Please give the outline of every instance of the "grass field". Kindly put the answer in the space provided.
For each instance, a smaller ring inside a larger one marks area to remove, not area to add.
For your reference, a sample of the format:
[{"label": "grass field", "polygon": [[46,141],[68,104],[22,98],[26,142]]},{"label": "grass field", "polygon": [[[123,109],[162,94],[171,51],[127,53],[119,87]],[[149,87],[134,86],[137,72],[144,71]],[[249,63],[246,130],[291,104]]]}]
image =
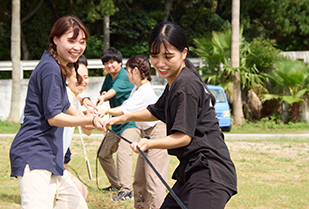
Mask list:
[{"label": "grass field", "polygon": [[[270,140],[227,140],[227,144],[230,150],[232,158],[236,166],[238,178],[238,187],[239,193],[230,200],[226,207],[229,209],[245,209],[250,208],[267,209],[276,209],[289,208],[298,209],[309,208],[309,139],[274,139]],[[97,149],[102,139],[85,139],[85,143],[87,150],[88,159],[90,160],[93,178],[92,181],[88,180],[84,156],[82,146],[79,139],[73,139],[72,143],[70,147],[72,152],[72,159],[69,170],[74,174],[73,169],[76,170],[79,176],[89,187],[87,202],[90,209],[118,209],[133,208],[133,200],[118,202],[112,202],[111,197],[117,193],[102,192],[97,189],[96,180],[96,162],[95,158]],[[9,150],[12,139],[4,138],[0,138],[0,176],[0,208],[11,209],[16,208],[20,208],[20,197],[18,179],[10,177]],[[107,180],[100,166],[98,167],[98,183],[101,188],[109,185]],[[173,182],[170,178],[173,171],[178,164],[177,159],[172,157],[170,164],[169,177],[168,184],[172,186]],[[137,155],[133,154],[135,160]]]}]

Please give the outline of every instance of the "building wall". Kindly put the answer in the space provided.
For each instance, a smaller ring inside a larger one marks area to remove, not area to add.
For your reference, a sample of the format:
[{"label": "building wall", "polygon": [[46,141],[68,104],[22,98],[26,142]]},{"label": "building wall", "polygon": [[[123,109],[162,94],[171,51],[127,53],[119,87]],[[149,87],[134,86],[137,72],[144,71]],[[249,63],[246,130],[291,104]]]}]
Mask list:
[{"label": "building wall", "polygon": [[[0,120],[5,120],[8,118],[10,111],[11,99],[12,85],[12,81],[11,79],[7,79],[5,80],[0,80],[0,96],[1,100],[0,105]],[[87,96],[91,98],[91,99],[94,103],[96,102],[99,95],[99,92],[104,81],[105,77],[89,77],[89,84],[85,90],[81,95],[83,97]],[[22,113],[24,108],[27,90],[29,79],[24,79],[22,80],[21,81],[21,85],[20,106],[20,116]],[[167,81],[156,76],[152,76],[153,80],[151,83],[154,85],[165,85]],[[108,102],[104,102],[103,106],[101,107],[109,108],[109,106]]]}]

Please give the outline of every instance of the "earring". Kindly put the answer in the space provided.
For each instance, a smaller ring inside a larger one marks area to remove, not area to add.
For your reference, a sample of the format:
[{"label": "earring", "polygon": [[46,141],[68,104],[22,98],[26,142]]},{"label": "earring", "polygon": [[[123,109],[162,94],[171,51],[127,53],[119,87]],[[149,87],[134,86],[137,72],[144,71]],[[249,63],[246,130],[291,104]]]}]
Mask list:
[{"label": "earring", "polygon": [[68,83],[70,82],[66,81],[66,85],[70,84]]}]

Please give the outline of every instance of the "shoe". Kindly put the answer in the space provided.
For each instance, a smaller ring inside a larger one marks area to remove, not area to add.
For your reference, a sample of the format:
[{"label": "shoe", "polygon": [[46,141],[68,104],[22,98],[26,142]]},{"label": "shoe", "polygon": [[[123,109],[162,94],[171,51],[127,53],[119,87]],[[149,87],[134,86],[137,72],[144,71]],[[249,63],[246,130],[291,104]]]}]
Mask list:
[{"label": "shoe", "polygon": [[104,191],[108,191],[113,192],[118,190],[118,189],[112,186],[108,187],[101,189]]},{"label": "shoe", "polygon": [[121,200],[125,200],[132,199],[132,191],[122,191],[118,193],[119,194],[115,196],[111,199],[114,201]]}]

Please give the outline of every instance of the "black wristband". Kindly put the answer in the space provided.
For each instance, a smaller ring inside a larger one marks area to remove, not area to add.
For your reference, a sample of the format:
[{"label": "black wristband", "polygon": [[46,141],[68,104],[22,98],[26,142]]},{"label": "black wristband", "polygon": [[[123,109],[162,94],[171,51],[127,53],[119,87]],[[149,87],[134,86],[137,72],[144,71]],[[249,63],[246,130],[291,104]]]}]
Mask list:
[{"label": "black wristband", "polygon": [[94,119],[98,116],[94,116],[92,120],[92,125],[95,126],[94,121]]},{"label": "black wristband", "polygon": [[90,97],[84,97],[82,100],[82,106],[83,104],[85,99],[89,99],[91,101]]}]

